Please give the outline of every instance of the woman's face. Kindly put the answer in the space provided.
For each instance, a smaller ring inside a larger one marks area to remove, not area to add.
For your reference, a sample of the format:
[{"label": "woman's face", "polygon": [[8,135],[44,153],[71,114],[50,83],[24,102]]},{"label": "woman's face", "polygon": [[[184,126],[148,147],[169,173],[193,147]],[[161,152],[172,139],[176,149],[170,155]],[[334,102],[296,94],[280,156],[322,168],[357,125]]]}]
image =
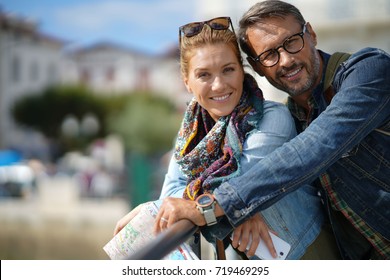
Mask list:
[{"label": "woman's face", "polygon": [[216,121],[223,116],[229,115],[238,104],[242,94],[244,74],[242,67],[230,45],[222,43],[221,44],[207,45],[196,49],[189,61],[189,68],[187,77],[184,78],[184,82],[189,92],[194,94],[195,98],[202,107],[207,110],[211,117]]}]

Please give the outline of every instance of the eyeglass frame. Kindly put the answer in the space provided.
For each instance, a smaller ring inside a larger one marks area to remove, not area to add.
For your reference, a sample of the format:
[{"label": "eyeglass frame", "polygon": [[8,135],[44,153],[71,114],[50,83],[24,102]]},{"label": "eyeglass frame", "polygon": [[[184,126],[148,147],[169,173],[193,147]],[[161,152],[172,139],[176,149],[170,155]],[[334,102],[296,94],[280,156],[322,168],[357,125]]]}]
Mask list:
[{"label": "eyeglass frame", "polygon": [[[307,30],[306,25],[307,25],[307,21],[303,26],[303,28],[301,32],[294,34],[288,37],[282,44],[275,48],[269,49],[263,52],[257,56],[256,57],[248,56],[252,61],[260,63],[262,66],[267,67],[272,67],[279,63],[280,58],[280,54],[279,49],[282,48],[288,53],[291,54],[295,54],[299,52],[303,49],[305,45],[305,41],[303,37]],[[285,46],[286,42],[288,42],[293,36],[298,36],[301,38],[302,42],[302,46],[299,50],[295,52],[291,52],[286,49]],[[273,51],[277,53],[277,57],[278,57],[276,61],[273,65],[265,65],[260,61],[260,57],[266,53],[272,51]]]},{"label": "eyeglass frame", "polygon": [[[192,37],[197,35],[200,34],[203,30],[204,25],[208,25],[211,29],[216,30],[228,30],[230,26],[232,28],[232,32],[235,34],[234,28],[230,17],[226,16],[224,17],[216,17],[206,21],[188,23],[179,27],[179,43],[181,43],[182,32],[186,37]],[[182,30],[188,25],[193,24],[197,24],[197,23],[202,25],[202,26],[199,31],[199,32],[189,36],[190,35],[184,34],[186,33]],[[212,27],[209,23],[214,20],[216,20],[217,19],[227,19],[229,24],[226,28],[220,29],[216,29]]]}]

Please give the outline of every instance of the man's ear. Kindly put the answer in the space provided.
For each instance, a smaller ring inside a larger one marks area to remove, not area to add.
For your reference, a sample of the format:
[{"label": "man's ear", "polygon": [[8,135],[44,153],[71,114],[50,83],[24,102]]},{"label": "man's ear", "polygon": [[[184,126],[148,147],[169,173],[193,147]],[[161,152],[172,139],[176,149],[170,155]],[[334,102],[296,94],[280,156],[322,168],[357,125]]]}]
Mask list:
[{"label": "man's ear", "polygon": [[264,75],[261,69],[260,68],[259,63],[255,62],[254,60],[249,57],[246,57],[247,62],[248,62],[256,73],[261,76],[265,76]]},{"label": "man's ear", "polygon": [[306,25],[307,31],[309,32],[315,47],[317,44],[317,36],[309,22],[307,22]]}]

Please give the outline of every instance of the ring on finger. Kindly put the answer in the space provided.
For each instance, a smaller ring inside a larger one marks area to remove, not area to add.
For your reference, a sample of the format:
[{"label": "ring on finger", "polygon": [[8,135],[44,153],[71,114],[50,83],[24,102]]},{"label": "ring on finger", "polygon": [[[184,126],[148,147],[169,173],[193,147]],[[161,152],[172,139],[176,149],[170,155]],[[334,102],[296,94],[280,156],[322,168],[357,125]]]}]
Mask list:
[{"label": "ring on finger", "polygon": [[166,218],[162,217],[161,216],[161,221],[165,222],[169,222],[168,221]]}]

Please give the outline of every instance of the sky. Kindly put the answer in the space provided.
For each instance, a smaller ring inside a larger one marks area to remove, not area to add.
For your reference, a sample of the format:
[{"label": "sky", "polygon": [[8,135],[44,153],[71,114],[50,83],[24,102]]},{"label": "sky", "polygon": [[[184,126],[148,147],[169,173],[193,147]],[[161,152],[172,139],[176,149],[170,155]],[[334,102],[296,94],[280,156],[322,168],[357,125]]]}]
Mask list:
[{"label": "sky", "polygon": [[4,12],[8,12],[37,22],[41,32],[64,40],[70,43],[68,47],[75,47],[87,45],[102,41],[111,41],[145,53],[156,54],[161,53],[171,46],[177,44],[178,27],[194,20],[194,0],[23,0],[0,0],[0,8]]}]

